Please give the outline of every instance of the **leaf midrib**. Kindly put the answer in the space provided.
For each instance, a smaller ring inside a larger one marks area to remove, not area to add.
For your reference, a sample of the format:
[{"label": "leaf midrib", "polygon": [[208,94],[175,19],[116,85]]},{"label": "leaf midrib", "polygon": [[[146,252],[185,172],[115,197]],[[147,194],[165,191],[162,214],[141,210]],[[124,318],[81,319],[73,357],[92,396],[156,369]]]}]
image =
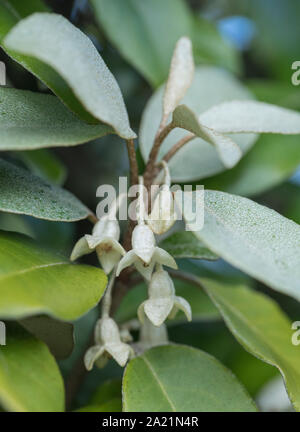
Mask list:
[{"label": "leaf midrib", "polygon": [[4,276],[0,277],[0,282],[9,278],[32,272],[38,270],[46,268],[53,267],[61,265],[69,265],[70,263],[62,261],[62,262],[49,263],[45,264],[39,265],[25,269],[16,271],[12,273],[5,274]]}]

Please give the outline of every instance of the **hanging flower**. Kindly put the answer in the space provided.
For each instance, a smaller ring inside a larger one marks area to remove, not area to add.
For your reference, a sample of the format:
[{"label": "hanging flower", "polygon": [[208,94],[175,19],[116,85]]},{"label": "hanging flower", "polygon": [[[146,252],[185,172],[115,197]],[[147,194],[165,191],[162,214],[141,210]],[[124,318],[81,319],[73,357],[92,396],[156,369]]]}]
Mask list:
[{"label": "hanging flower", "polygon": [[161,264],[172,268],[177,269],[177,265],[173,257],[166,251],[156,246],[155,238],[151,229],[143,223],[139,223],[134,229],[132,235],[132,248],[121,260],[117,268],[117,277],[123,269],[133,264],[134,264],[137,270],[142,274],[145,279],[150,280],[155,264]]},{"label": "hanging flower", "polygon": [[79,240],[74,247],[71,256],[71,260],[73,261],[82,256],[96,251],[98,258],[103,269],[106,274],[109,274],[114,267],[119,261],[122,255],[126,253],[124,249],[119,243],[120,231],[119,223],[116,219],[112,219],[107,215],[95,224],[91,235],[86,235]]},{"label": "hanging flower", "polygon": [[92,370],[95,361],[98,367],[103,367],[111,356],[122,368],[134,354],[133,349],[127,344],[121,341],[120,333],[117,325],[113,319],[108,317],[105,317],[98,320],[95,329],[95,340],[96,344],[87,350],[84,358],[84,362],[87,370]]},{"label": "hanging flower", "polygon": [[149,299],[143,302],[139,307],[138,312],[138,317],[142,323],[144,319],[145,314],[155,326],[160,326],[168,318],[174,318],[178,310],[182,310],[185,314],[188,320],[191,321],[192,317],[191,307],[187,301],[183,298],[175,295],[175,290],[173,282],[168,273],[161,267],[152,275],[148,291]]}]

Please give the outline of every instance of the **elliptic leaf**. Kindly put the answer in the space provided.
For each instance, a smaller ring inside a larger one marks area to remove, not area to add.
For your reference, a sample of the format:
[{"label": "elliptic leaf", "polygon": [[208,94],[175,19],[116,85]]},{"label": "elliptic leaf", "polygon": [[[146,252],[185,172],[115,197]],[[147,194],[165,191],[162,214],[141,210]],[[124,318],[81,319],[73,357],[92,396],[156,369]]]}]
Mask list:
[{"label": "elliptic leaf", "polygon": [[69,192],[56,186],[50,184],[27,171],[1,159],[0,160],[0,210],[11,213],[26,214],[37,218],[55,221],[62,221],[69,222],[84,219],[91,213],[78,199]]},{"label": "elliptic leaf", "polygon": [[7,327],[7,345],[0,348],[0,403],[7,411],[28,412],[53,412],[64,411],[64,384],[58,367],[53,357],[44,343],[39,341],[20,327],[16,325],[10,324]]},{"label": "elliptic leaf", "polygon": [[211,108],[207,111],[200,115],[199,119],[201,123],[222,133],[265,133],[288,134],[300,134],[300,113],[289,109],[283,108],[278,106],[257,101],[231,101],[222,103]]},{"label": "elliptic leaf", "polygon": [[255,411],[256,407],[244,389],[232,373],[213,357],[202,351],[186,346],[169,346],[154,347],[142,355],[131,360],[126,368],[123,380],[123,410],[127,412],[178,412],[192,412]]},{"label": "elliptic leaf", "polygon": [[60,255],[45,250],[29,238],[22,235],[1,231],[0,236],[0,317],[4,319],[19,319],[35,315],[45,314],[59,319],[68,321],[76,319],[94,307],[99,301],[105,289],[107,280],[106,276],[102,270],[91,266],[70,264],[68,260]]},{"label": "elliptic leaf", "polygon": [[1,135],[0,150],[23,150],[63,146],[70,146],[84,143],[112,132],[114,131],[108,126],[103,124],[95,125],[90,125],[85,123],[79,119],[64,106],[55,96],[8,88],[0,88],[0,129]]},{"label": "elliptic leaf", "polygon": [[285,380],[287,389],[296,410],[300,411],[300,374],[299,370],[300,358],[300,352],[299,347],[293,345],[291,340],[292,334],[291,323],[287,316],[283,313],[275,302],[261,293],[255,292],[242,285],[235,286],[201,278],[201,284],[205,289],[221,313],[227,325],[233,334],[244,347],[248,351],[260,359],[277,367]]},{"label": "elliptic leaf", "polygon": [[[62,16],[50,13],[35,13],[17,23],[4,38],[3,45],[10,52],[16,52],[22,56],[28,56],[32,59],[38,61],[38,65],[28,68],[44,81],[70,108],[74,110],[72,102],[68,104],[68,97],[64,95],[64,90],[61,91],[47,79],[47,72],[49,68],[55,71],[68,85],[85,110],[97,119],[112,126],[118,135],[126,139],[135,138],[135,134],[130,128],[127,111],[118,84],[89,38]],[[42,69],[45,63],[46,69]]]},{"label": "elliptic leaf", "polygon": [[[234,266],[276,290],[300,300],[300,289],[299,285],[300,275],[300,226],[294,222],[282,216],[273,210],[258,204],[246,198],[216,191],[205,190],[205,223],[201,230],[193,233],[214,252]],[[192,219],[187,205],[185,216],[187,221]],[[195,193],[190,194],[191,199],[195,198]]]}]

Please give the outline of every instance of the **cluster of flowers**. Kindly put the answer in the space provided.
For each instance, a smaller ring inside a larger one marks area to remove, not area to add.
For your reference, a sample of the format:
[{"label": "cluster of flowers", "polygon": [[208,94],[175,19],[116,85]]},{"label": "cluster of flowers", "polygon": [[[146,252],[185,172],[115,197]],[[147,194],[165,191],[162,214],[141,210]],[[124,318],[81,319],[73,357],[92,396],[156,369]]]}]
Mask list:
[{"label": "cluster of flowers", "polygon": [[[111,296],[110,284],[114,283],[114,278],[119,276],[122,270],[134,264],[137,271],[141,274],[148,285],[148,299],[139,306],[137,315],[141,323],[149,322],[158,327],[162,326],[167,318],[173,318],[180,309],[184,312],[188,320],[191,320],[191,308],[188,302],[181,297],[176,296],[173,282],[163,265],[177,270],[177,265],[173,257],[166,251],[156,245],[155,234],[162,234],[169,230],[176,220],[176,214],[173,195],[170,190],[170,179],[168,166],[164,164],[165,175],[163,184],[156,196],[150,215],[146,215],[145,208],[142,180],[137,207],[137,224],[133,230],[131,239],[132,249],[127,253],[119,242],[120,236],[120,227],[116,215],[116,205],[114,205],[113,211],[101,218],[95,225],[91,235],[86,235],[77,242],[71,255],[71,260],[75,260],[83,255],[96,251],[100,263],[106,274],[112,273],[111,280],[106,291],[106,296]],[[95,328],[95,345],[88,350],[85,357],[85,364],[88,370],[92,369],[94,363],[101,367],[109,357],[112,357],[123,367],[130,357],[134,355],[133,348],[126,342],[130,342],[130,336],[128,331],[122,334],[116,323],[109,315],[109,310],[104,310],[102,317],[98,321]]]}]

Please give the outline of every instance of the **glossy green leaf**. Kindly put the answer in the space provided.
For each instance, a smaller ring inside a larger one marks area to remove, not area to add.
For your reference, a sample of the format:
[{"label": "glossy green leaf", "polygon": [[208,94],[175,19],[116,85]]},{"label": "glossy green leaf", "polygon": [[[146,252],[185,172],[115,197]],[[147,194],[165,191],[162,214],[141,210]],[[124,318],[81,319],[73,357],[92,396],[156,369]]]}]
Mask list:
[{"label": "glossy green leaf", "polygon": [[191,347],[177,345],[170,345],[153,348],[142,355],[130,361],[126,368],[123,380],[123,410],[127,412],[159,412],[163,411],[170,412],[189,412],[255,411],[256,407],[244,389],[230,371],[223,366],[218,360],[206,353]]},{"label": "glossy green leaf", "polygon": [[232,139],[225,135],[223,135],[201,124],[197,118],[196,114],[185,105],[180,105],[175,110],[173,114],[173,122],[176,126],[187,130],[197,137],[202,139],[215,147],[220,158],[225,167],[232,168],[239,161],[242,156],[242,153],[239,147]]},{"label": "glossy green leaf", "polygon": [[0,348],[0,400],[1,404],[7,411],[28,412],[55,412],[64,410],[64,384],[58,367],[53,357],[44,343],[37,340],[23,329],[11,324],[7,326],[7,345]]},{"label": "glossy green leaf", "polygon": [[159,244],[160,247],[164,249],[172,255],[175,259],[182,258],[200,259],[211,260],[217,260],[218,256],[208,249],[203,242],[196,238],[192,232],[186,231],[181,231],[170,235]]},{"label": "glossy green leaf", "polygon": [[264,133],[287,134],[300,134],[300,114],[298,112],[263,102],[255,101],[238,101],[235,100],[222,103],[211,108],[199,116],[199,121],[203,124],[221,133]]},{"label": "glossy green leaf", "polygon": [[[172,279],[175,285],[176,295],[185,298],[191,306],[192,310],[192,321],[209,321],[218,320],[220,317],[218,311],[210,300],[208,296],[195,285],[185,281],[180,280],[174,277]],[[137,310],[140,304],[147,299],[148,296],[146,284],[142,283],[131,289],[122,301],[119,308],[116,313],[115,317],[118,322],[121,323],[137,318]],[[172,319],[165,322],[169,325],[175,325],[182,322],[187,323],[186,318],[183,312],[178,312],[176,316]]]},{"label": "glossy green leaf", "polygon": [[89,125],[80,120],[65,107],[55,96],[8,88],[0,88],[0,129],[1,135],[0,150],[24,150],[50,147],[67,146],[81,144],[112,132],[112,129],[106,125]]},{"label": "glossy green leaf", "polygon": [[84,314],[98,303],[106,287],[107,278],[103,271],[94,267],[83,265],[73,265],[65,258],[58,254],[47,251],[32,240],[22,235],[0,231],[0,317],[4,319],[20,319],[28,316],[44,314],[63,320],[73,320]]},{"label": "glossy green leaf", "polygon": [[[206,244],[209,248],[231,264],[276,290],[300,300],[300,289],[299,285],[300,273],[300,226],[292,221],[282,216],[273,210],[258,204],[246,198],[216,191],[205,190],[204,218],[205,222],[202,229],[193,233]],[[185,206],[185,219],[192,221],[192,216],[189,212],[189,206]],[[191,199],[195,199],[196,192],[189,195]]]},{"label": "glossy green leaf", "polygon": [[44,179],[51,182],[59,185],[63,184],[65,180],[67,175],[66,168],[60,160],[50,151],[46,149],[40,149],[32,151],[23,151],[16,153],[16,157],[19,157],[22,161],[28,168],[31,172]]},{"label": "glossy green leaf", "polygon": [[[182,0],[152,0],[151,2],[136,0],[125,1],[119,0],[108,2],[104,0],[91,0],[96,16],[112,43],[117,46],[123,56],[139,70],[154,87],[160,84],[167,78],[171,58],[173,50],[178,39],[182,36],[190,36],[192,29],[192,23],[189,11]],[[119,26],[120,21],[125,25]]]},{"label": "glossy green leaf", "polygon": [[0,159],[0,210],[11,213],[26,214],[37,218],[55,221],[61,221],[70,222],[86,218],[91,213],[82,203],[69,192],[56,186],[50,184],[40,178],[33,175],[29,172],[12,164]]},{"label": "glossy green leaf", "polygon": [[[94,118],[112,126],[119,135],[127,139],[136,137],[130,127],[127,113],[119,86],[89,38],[62,16],[49,13],[35,13],[17,23],[4,38],[3,45],[8,53],[17,52],[18,60],[49,86],[72,110],[81,116],[83,108]],[[26,64],[26,56],[30,57],[31,64]],[[70,90],[73,94],[73,98],[69,98]],[[55,81],[58,74],[60,78],[58,82]],[[69,87],[62,85],[63,80]],[[78,104],[83,105],[79,110]],[[25,61],[21,57],[25,55]],[[73,99],[77,99],[77,105]],[[87,116],[83,115],[85,121]]]},{"label": "glossy green leaf", "polygon": [[277,367],[285,380],[287,389],[289,393],[291,400],[298,411],[300,410],[300,374],[299,370],[300,358],[300,352],[299,347],[293,345],[291,339],[292,335],[291,322],[274,301],[262,294],[253,291],[242,285],[235,286],[206,279],[201,279],[201,283],[216,305],[224,318],[226,323],[233,334],[244,347],[248,351],[260,359]]},{"label": "glossy green leaf", "polygon": [[[252,97],[249,91],[230,73],[218,68],[206,66],[196,67],[195,76],[193,82],[182,102],[188,106],[192,111],[198,115],[207,110],[211,107],[224,101],[244,99],[251,99]],[[184,182],[201,179],[218,173],[224,171],[224,165],[221,161],[215,147],[200,138],[196,138],[188,143],[170,160],[169,164],[173,181]],[[164,89],[162,87],[156,91],[149,101],[144,111],[140,131],[140,147],[144,160],[146,161],[153,143],[161,118],[163,93]],[[159,155],[159,159],[178,141],[188,133],[185,130],[175,129],[169,135],[162,144]],[[256,136],[252,134],[236,134],[233,139],[238,145],[244,154],[255,143]],[[188,167],[185,171],[182,167]]]},{"label": "glossy green leaf", "polygon": [[212,189],[217,189],[236,194],[246,196],[253,196],[265,192],[289,178],[298,167],[300,163],[300,148],[298,136],[262,135],[255,144],[240,162],[232,169],[213,177],[209,178],[204,181],[205,188]]},{"label": "glossy green leaf", "polygon": [[70,323],[59,321],[46,316],[41,315],[39,316],[30,317],[20,320],[19,322],[24,328],[38,339],[44,342],[48,347],[51,353],[58,359],[62,359],[70,356],[74,346],[73,325]]}]

